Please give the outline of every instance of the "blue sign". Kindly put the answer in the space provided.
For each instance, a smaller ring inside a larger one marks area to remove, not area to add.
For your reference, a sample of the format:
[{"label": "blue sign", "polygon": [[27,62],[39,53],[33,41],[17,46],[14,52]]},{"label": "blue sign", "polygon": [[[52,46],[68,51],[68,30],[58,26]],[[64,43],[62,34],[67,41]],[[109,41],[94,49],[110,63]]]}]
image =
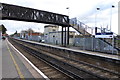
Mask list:
[{"label": "blue sign", "polygon": [[113,32],[106,32],[104,33],[96,33],[96,35],[113,35]]}]

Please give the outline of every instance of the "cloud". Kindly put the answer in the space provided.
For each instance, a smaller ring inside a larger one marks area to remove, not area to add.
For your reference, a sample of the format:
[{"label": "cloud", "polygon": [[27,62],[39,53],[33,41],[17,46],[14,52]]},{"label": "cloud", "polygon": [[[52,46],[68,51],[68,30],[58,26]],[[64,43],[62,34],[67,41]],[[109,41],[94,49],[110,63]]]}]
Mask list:
[{"label": "cloud", "polygon": [[[99,7],[101,8],[101,12],[97,15],[99,16],[98,21],[102,23],[102,25],[104,21],[108,21],[108,23],[110,13],[109,12],[111,5],[113,5],[117,6],[117,2],[120,0],[89,0],[91,1],[85,0],[1,0],[0,2],[11,4],[27,7],[34,8],[36,9],[48,11],[62,14],[68,15],[68,10],[66,10],[66,7],[69,7],[69,12],[70,12],[69,14],[70,18],[76,17],[81,21],[87,24],[91,24],[90,26],[92,25],[93,27],[95,20],[96,8]],[[14,21],[0,21],[0,23],[4,23],[9,30],[9,32],[15,32],[16,30],[20,31],[21,29],[26,29],[30,27],[31,27],[37,31],[38,31],[38,28],[43,31],[43,28],[39,27],[40,26],[44,26],[45,24],[24,22]],[[113,15],[117,13],[117,7],[115,7],[115,9],[113,11]],[[14,29],[11,28],[15,27],[14,28]],[[22,28],[21,27],[22,25]]]},{"label": "cloud", "polygon": [[[85,11],[82,15],[78,15],[80,16],[78,17],[82,19],[83,17],[83,19],[88,17],[91,16],[96,15],[94,14],[98,13],[97,9],[95,8],[100,8],[100,9],[99,13],[100,11],[103,12],[107,10],[112,8],[110,7],[113,5],[117,6],[114,8],[118,9],[116,2],[117,4],[117,0],[114,1],[114,0],[110,2],[108,1],[101,1],[97,3],[94,5],[91,6],[93,7],[90,7],[88,11]],[[117,11],[115,9],[113,13]]]},{"label": "cloud", "polygon": [[[44,32],[44,26],[45,24],[38,23],[24,22],[20,21],[6,20],[0,20],[0,24],[4,24],[7,29],[7,33],[12,34],[16,31],[20,32],[22,30],[26,30],[30,28],[31,28],[36,31],[43,32]],[[7,24],[6,25],[6,23],[7,23]]]},{"label": "cloud", "polygon": [[[116,8],[112,9],[112,15],[116,15],[118,12],[118,1],[116,0],[113,0],[109,1],[102,1],[97,3],[93,6],[87,11],[81,15],[78,16],[78,19],[82,22],[90,26],[95,26],[95,16],[97,15],[96,19],[97,17],[97,23],[100,25],[98,26],[102,25],[103,26],[110,25],[110,21],[111,11],[111,6],[114,5],[115,7]],[[111,24],[117,24],[116,21],[117,20],[112,21],[113,23]],[[99,12],[98,10],[97,12],[96,8],[100,8]]]}]

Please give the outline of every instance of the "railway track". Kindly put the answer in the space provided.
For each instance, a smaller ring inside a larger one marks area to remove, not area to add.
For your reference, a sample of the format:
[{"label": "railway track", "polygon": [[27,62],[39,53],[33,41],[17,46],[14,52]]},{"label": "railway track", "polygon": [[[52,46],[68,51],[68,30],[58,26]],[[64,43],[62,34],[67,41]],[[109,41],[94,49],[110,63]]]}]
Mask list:
[{"label": "railway track", "polygon": [[67,74],[74,78],[75,79],[81,78],[82,79],[91,79],[89,78],[93,79],[91,78],[98,79],[116,79],[120,78],[120,74],[118,73],[107,70],[100,68],[97,67],[90,64],[87,64],[83,62],[77,61],[74,60],[66,57],[55,54],[54,54],[51,52],[46,51],[41,49],[40,48],[35,46],[36,45],[26,43],[22,41],[16,40],[13,41],[17,43],[15,44],[20,44],[18,45],[24,47],[25,50],[26,48],[26,50],[31,52],[32,50],[32,54],[35,54],[33,55],[39,58],[41,57],[42,59],[44,56],[44,60],[48,62],[50,62],[51,65],[55,65],[53,66],[58,68],[56,69],[61,69],[63,73],[65,71],[66,73],[64,74]]},{"label": "railway track", "polygon": [[25,55],[35,66],[39,69],[51,80],[57,80],[55,79],[60,80],[62,79],[63,80],[74,80],[72,77],[62,72],[58,69],[47,62],[37,56],[26,50],[25,51],[26,48],[22,46],[21,46],[12,40],[9,40],[19,51],[23,53],[23,55]]}]

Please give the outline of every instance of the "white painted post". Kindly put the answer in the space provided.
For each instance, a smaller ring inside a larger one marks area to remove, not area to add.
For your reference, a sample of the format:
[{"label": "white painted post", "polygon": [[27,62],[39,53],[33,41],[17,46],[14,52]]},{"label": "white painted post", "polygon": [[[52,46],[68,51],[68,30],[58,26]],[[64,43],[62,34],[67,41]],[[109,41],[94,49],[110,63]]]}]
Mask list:
[{"label": "white painted post", "polygon": [[114,37],[113,35],[112,44],[112,54],[114,54]]},{"label": "white painted post", "polygon": [[[1,27],[0,34],[0,80],[2,80],[2,29]],[[2,4],[0,2],[0,21],[2,18]]]},{"label": "white painted post", "polygon": [[2,79],[2,31],[0,31],[0,79]]},{"label": "white painted post", "polygon": [[[120,35],[120,22],[119,24],[120,18],[120,7],[118,7],[118,35]],[[118,3],[118,6],[120,6],[120,0]]]},{"label": "white painted post", "polygon": [[111,28],[112,20],[112,8],[116,7],[113,5],[111,6],[110,17],[110,30],[111,32]]}]

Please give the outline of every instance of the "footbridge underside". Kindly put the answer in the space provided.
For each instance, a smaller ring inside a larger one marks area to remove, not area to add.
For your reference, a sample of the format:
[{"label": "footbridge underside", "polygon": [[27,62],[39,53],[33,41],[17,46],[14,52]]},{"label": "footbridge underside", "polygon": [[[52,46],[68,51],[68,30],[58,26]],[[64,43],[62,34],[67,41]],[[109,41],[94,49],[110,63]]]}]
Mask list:
[{"label": "footbridge underside", "polygon": [[43,23],[50,24],[54,24],[62,26],[68,26],[69,22],[69,20],[68,16],[60,14],[50,12],[46,11],[39,10],[25,7],[21,7],[21,6],[14,5],[3,3],[1,3],[0,6],[0,11],[2,16],[2,20],[8,19],[9,20],[16,20],[23,21],[34,22]]}]

